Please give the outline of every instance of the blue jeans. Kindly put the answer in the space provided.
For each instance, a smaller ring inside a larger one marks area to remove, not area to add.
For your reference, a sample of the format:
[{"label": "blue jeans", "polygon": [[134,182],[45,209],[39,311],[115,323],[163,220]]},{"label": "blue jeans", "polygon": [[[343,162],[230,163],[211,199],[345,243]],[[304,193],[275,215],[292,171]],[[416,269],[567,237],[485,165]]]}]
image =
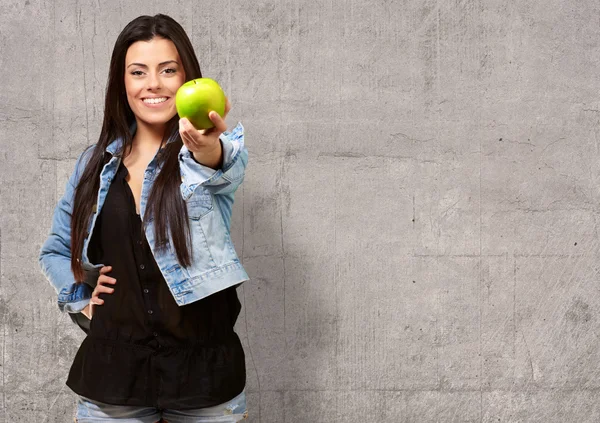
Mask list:
[{"label": "blue jeans", "polygon": [[162,418],[164,422],[173,423],[234,423],[245,419],[247,415],[245,391],[243,392],[231,400],[219,405],[200,409],[184,410],[180,411],[167,409],[161,410],[152,407],[122,406],[102,403],[82,396],[78,396],[75,423],[95,423],[115,420],[124,423],[158,423]]}]

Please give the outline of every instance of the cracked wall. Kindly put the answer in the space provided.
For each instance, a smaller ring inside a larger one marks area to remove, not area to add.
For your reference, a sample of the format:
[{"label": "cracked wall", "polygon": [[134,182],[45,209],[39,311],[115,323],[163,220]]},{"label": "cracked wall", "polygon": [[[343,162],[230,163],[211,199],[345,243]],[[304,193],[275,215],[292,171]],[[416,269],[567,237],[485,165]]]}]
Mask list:
[{"label": "cracked wall", "polygon": [[41,274],[36,257],[49,232],[52,213],[79,154],[100,135],[109,58],[117,36],[126,23],[141,14],[167,13],[180,22],[191,37],[204,75],[219,80],[233,104],[227,123],[244,122],[249,159],[245,181],[237,192],[232,217],[232,239],[251,280],[237,290],[243,306],[236,328],[246,350],[249,421],[262,423],[367,422],[595,422],[600,420],[598,254],[599,109],[599,2],[465,0],[461,2],[407,1],[277,1],[208,3],[184,1],[2,1],[0,5],[0,88],[0,305],[2,312],[0,421],[72,422],[75,395],[64,385],[70,364],[84,335],[57,307],[55,293]]}]

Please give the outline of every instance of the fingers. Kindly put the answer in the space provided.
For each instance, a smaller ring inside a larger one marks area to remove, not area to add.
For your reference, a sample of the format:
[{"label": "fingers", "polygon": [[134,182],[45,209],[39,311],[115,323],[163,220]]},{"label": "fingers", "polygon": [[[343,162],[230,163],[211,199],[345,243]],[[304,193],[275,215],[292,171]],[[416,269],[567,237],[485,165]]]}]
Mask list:
[{"label": "fingers", "polygon": [[180,133],[182,140],[189,143],[191,138],[193,142],[193,139],[191,136],[192,131],[196,131],[196,129],[195,128],[187,118],[181,118],[179,122],[179,127]]},{"label": "fingers", "polygon": [[106,274],[112,270],[112,266],[105,266],[100,269],[100,276],[98,277],[97,284],[92,293],[92,297],[89,302],[94,305],[101,305],[104,303],[104,299],[99,298],[99,294],[103,293],[110,294],[114,293],[114,288],[102,285],[105,284],[110,284],[114,285],[116,283],[116,279],[106,275]]},{"label": "fingers", "polygon": [[225,120],[228,114],[231,109],[231,104],[228,98],[226,97],[225,109],[222,118],[217,112],[210,112],[209,117],[219,132],[224,132],[227,130],[227,126]]},{"label": "fingers", "polygon": [[92,297],[90,301],[93,304],[97,305],[101,305],[105,302],[104,301],[103,299],[99,297],[99,294],[104,293],[108,294],[112,294],[114,292],[114,288],[106,287],[102,285],[98,284],[94,290],[92,294]]},{"label": "fingers", "polygon": [[96,293],[93,293],[91,298],[90,301],[90,314],[93,315],[93,307],[97,305],[102,305],[104,302],[104,300],[99,298]]},{"label": "fingers", "polygon": [[100,274],[104,274],[107,273],[112,270],[112,266],[105,266],[100,269]]},{"label": "fingers", "polygon": [[105,275],[101,275],[98,279],[98,284],[103,283],[115,284],[116,283],[116,279]]},{"label": "fingers", "polygon": [[219,115],[217,112],[211,111],[209,117],[215,126],[207,129],[198,130],[185,118],[180,118],[180,133],[183,144],[191,151],[196,151],[205,147],[211,147],[217,144],[219,135],[228,129],[225,122]]},{"label": "fingers", "polygon": [[221,133],[227,130],[227,126],[224,119],[226,115],[226,112],[222,118],[217,112],[213,111],[212,110],[209,114],[209,117],[214,124],[215,126],[215,131]]},{"label": "fingers", "polygon": [[227,131],[227,126],[225,119],[228,113],[231,109],[231,104],[228,98],[226,96],[226,103],[224,112],[222,118],[217,112],[213,110],[209,112],[209,118],[215,126],[211,128],[200,130],[196,129],[187,118],[180,118],[179,123],[179,130],[183,144],[191,151],[197,151],[200,149],[207,147],[215,147],[218,143],[218,139],[221,133]]},{"label": "fingers", "polygon": [[[102,305],[104,302],[104,300],[96,296],[92,296],[91,300],[90,298],[90,303],[93,305]],[[93,316],[93,313],[92,314]]]},{"label": "fingers", "polygon": [[99,284],[95,289],[96,295],[96,296],[100,293],[109,293],[109,294],[114,292],[114,288],[110,287],[107,287]]}]

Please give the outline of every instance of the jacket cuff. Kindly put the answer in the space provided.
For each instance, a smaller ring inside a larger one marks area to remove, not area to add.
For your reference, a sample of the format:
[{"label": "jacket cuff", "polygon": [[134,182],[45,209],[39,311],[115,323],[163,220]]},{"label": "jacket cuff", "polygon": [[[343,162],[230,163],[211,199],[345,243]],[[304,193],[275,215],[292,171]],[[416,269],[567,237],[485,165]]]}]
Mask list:
[{"label": "jacket cuff", "polygon": [[92,288],[86,283],[75,283],[70,286],[65,287],[58,295],[58,307],[61,312],[74,313],[80,313],[90,301],[92,292]]},{"label": "jacket cuff", "polygon": [[237,125],[231,132],[224,131],[219,138],[223,151],[223,160],[221,169],[216,170],[199,163],[194,159],[192,154],[184,144],[180,150],[179,157],[182,182],[181,186],[183,197],[186,199],[191,196],[195,188],[200,185],[208,186],[213,185],[220,185],[233,182],[243,176],[243,171],[241,175],[237,175],[235,171],[230,172],[239,158],[244,145],[244,127],[239,121]]}]

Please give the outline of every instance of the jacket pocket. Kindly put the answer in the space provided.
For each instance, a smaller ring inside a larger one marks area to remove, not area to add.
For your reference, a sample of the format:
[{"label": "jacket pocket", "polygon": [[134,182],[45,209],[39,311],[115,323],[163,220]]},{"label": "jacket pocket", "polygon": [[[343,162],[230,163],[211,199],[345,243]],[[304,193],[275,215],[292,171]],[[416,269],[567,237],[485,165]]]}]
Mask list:
[{"label": "jacket pocket", "polygon": [[207,214],[211,212],[214,209],[212,195],[208,192],[199,192],[193,194],[187,202],[188,214],[189,218],[193,220],[199,220]]}]

